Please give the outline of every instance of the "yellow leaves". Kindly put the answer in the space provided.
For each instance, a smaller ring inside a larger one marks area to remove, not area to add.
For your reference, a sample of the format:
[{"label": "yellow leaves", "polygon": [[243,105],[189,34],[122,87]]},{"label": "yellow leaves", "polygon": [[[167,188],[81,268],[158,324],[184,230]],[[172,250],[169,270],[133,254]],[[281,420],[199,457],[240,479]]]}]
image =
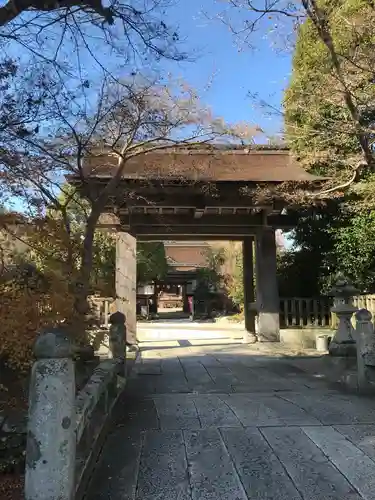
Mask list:
[{"label": "yellow leaves", "polygon": [[44,275],[48,286],[48,290],[42,290],[38,287],[30,287],[27,282],[17,279],[0,285],[0,294],[2,299],[0,305],[0,357],[4,359],[10,367],[24,373],[30,368],[33,358],[32,350],[34,342],[40,330],[47,326],[54,326],[72,315],[74,299],[69,292],[67,283],[54,274],[50,273]]}]

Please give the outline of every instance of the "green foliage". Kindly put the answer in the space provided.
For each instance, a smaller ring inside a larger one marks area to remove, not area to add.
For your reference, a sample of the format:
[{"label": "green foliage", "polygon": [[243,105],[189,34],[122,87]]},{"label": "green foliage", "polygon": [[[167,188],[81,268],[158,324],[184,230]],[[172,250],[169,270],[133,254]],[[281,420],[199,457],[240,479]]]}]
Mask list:
[{"label": "green foliage", "polygon": [[164,278],[168,270],[168,265],[167,263],[164,245],[162,242],[141,242],[137,244],[137,279],[138,283],[143,284],[150,283],[156,280],[159,280]]},{"label": "green foliage", "polygon": [[[330,53],[319,36],[313,23],[308,19],[299,29],[293,61],[293,69],[291,81],[284,98],[287,139],[293,151],[301,156],[311,168],[321,173],[332,174],[352,164],[360,150],[356,127],[351,119]],[[373,69],[375,61],[375,11],[370,2],[363,0],[319,0],[318,5],[327,19],[345,84],[352,96],[360,114],[361,125],[365,131],[375,119],[375,88],[373,84]],[[368,132],[370,143],[373,139],[372,134]]]},{"label": "green foliage", "polygon": [[[352,279],[363,292],[375,290],[375,227],[372,209],[375,205],[373,176],[366,173],[359,184],[353,184],[343,197],[329,202],[326,208],[303,210],[299,223],[294,232],[295,249],[279,258],[279,284],[281,294],[287,296],[312,296],[326,291],[338,271],[342,272]],[[351,117],[331,54],[319,36],[316,27],[308,19],[299,29],[293,61],[293,69],[291,81],[284,97],[287,142],[291,148],[304,162],[307,168],[319,174],[333,176],[335,184],[340,184],[339,178],[347,179],[351,177],[353,168],[360,157],[360,148],[356,126]],[[366,0],[318,0],[318,5],[325,17],[338,59],[342,80],[350,93],[360,120],[360,128],[371,145],[374,141],[373,126],[375,115],[375,88],[374,84],[375,48],[375,11],[373,5]]]},{"label": "green foliage", "polygon": [[115,296],[115,271],[116,247],[115,236],[108,233],[104,233],[97,230],[94,237],[93,252],[93,266],[91,280],[93,288],[108,296]]},{"label": "green foliage", "polygon": [[214,248],[210,247],[206,252],[207,268],[211,269],[214,271],[218,274],[220,273],[221,269],[221,268],[224,264],[226,259],[226,255],[225,248]]},{"label": "green foliage", "polygon": [[342,204],[338,200],[333,200],[324,207],[310,207],[300,211],[299,221],[293,232],[294,248],[290,251],[280,255],[278,259],[278,279],[280,295],[286,297],[308,297],[320,295],[330,282],[331,276],[335,274],[341,257],[337,252],[335,244],[335,236],[341,228],[346,226],[350,220],[350,214],[343,210]]},{"label": "green foliage", "polygon": [[244,301],[243,275],[243,263],[242,252],[238,251],[234,254],[235,264],[233,275],[228,280],[228,294],[231,299],[235,305],[241,308],[243,307]]},{"label": "green foliage", "polygon": [[[62,273],[66,271],[64,267],[70,255],[71,264],[74,268],[78,268],[80,263],[80,254],[87,218],[90,212],[90,207],[87,201],[81,198],[70,185],[65,185],[59,200],[60,204],[66,207],[65,215],[66,219],[65,224],[62,218],[64,211],[49,209],[47,216],[53,224],[53,231],[49,225],[50,232],[46,234],[45,230],[40,234],[35,233],[37,248],[31,249],[28,257],[41,269],[53,269]],[[91,285],[92,289],[105,295],[111,296],[115,295],[115,274],[116,240],[114,233],[95,231],[93,246],[93,264],[91,276]],[[137,246],[137,278],[139,283],[148,283],[164,277],[168,269],[163,242],[139,242]],[[64,228],[67,224],[69,228],[69,239]]]},{"label": "green foliage", "polygon": [[361,213],[351,218],[347,226],[343,227],[334,235],[335,251],[338,270],[342,272],[356,283],[360,288],[362,292],[367,292],[371,293],[375,292],[375,211],[370,211],[367,213]]},{"label": "green foliage", "polygon": [[210,314],[213,301],[217,295],[218,290],[223,288],[224,282],[223,283],[224,277],[222,273],[222,266],[225,264],[226,256],[224,248],[214,248],[210,247],[206,252],[206,267],[200,268],[197,271],[197,284],[194,292],[195,310],[195,314],[200,315]]},{"label": "green foliage", "polygon": [[222,267],[224,264],[226,259],[225,248],[218,248],[218,249],[210,247],[206,252],[206,267],[202,268],[198,270],[198,281],[203,282],[207,284],[208,289],[217,289],[221,287],[223,283]]},{"label": "green foliage", "polygon": [[330,287],[337,273],[341,272],[353,281],[363,293],[375,293],[375,211],[360,211],[355,214],[351,211],[345,209],[340,203],[332,201],[327,207],[319,209],[311,208],[301,212],[301,218],[293,233],[296,248],[278,257],[278,272],[279,288],[281,296],[296,296],[307,297],[316,296],[326,292]]}]

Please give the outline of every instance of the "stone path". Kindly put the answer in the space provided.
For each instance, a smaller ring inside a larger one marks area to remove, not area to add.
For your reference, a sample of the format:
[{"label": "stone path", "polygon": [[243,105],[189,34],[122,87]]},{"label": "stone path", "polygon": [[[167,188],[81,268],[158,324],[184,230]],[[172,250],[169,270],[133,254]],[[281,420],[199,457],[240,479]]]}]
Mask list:
[{"label": "stone path", "polygon": [[375,400],[344,394],[326,385],[324,381],[299,371],[285,360],[237,344],[214,340],[194,341],[181,340],[149,343],[142,346],[142,358],[116,410],[114,427],[105,444],[87,495],[87,500],[255,500],[298,500],[375,500]]}]

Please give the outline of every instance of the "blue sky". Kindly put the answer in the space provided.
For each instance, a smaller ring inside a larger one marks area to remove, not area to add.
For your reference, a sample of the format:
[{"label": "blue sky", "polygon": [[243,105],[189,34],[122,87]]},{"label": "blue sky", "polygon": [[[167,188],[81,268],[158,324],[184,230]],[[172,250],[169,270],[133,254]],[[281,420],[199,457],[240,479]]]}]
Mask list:
[{"label": "blue sky", "polygon": [[[193,61],[181,63],[163,60],[160,64],[163,71],[170,72],[173,78],[181,77],[199,92],[202,101],[210,106],[215,114],[224,118],[226,122],[250,122],[261,126],[267,133],[272,134],[279,132],[282,124],[281,118],[276,116],[266,116],[265,112],[254,105],[254,101],[247,96],[249,92],[257,94],[261,98],[279,108],[283,91],[289,79],[291,64],[290,53],[274,50],[271,43],[276,41],[269,32],[276,20],[265,20],[259,31],[252,35],[253,48],[243,46],[239,47],[228,27],[218,19],[218,15],[228,8],[227,0],[175,0],[160,17],[172,28],[176,27],[181,39],[181,48],[191,55]],[[101,71],[88,53],[81,47],[79,59],[66,38],[60,52],[60,61],[64,64],[73,64],[73,72],[77,72],[76,61],[79,61],[83,77],[93,82]],[[88,39],[95,56],[109,69],[114,65],[126,75],[131,69],[120,56],[116,57],[105,45],[103,38],[95,32]],[[43,30],[46,44],[52,43],[50,51],[54,52],[54,46],[59,43],[60,38],[56,26]],[[7,48],[11,54],[27,61],[30,54],[26,49],[15,44]],[[231,20],[239,25],[243,23],[245,12],[237,13],[234,9],[229,9]],[[88,92],[95,92],[95,84]],[[284,31],[279,25],[276,32]]]},{"label": "blue sky", "polygon": [[[282,92],[289,79],[291,64],[291,56],[285,51],[281,52],[272,47],[272,39],[265,37],[265,31],[255,33],[252,38],[254,48],[244,47],[240,49],[228,27],[221,22],[216,17],[224,5],[212,0],[186,0],[177,2],[175,6],[168,11],[168,21],[173,25],[177,25],[185,48],[194,54],[195,62],[179,63],[171,62],[164,65],[176,76],[180,76],[200,92],[203,101],[212,107],[214,112],[229,122],[243,121],[260,124],[267,133],[274,134],[280,130],[282,120],[276,116],[270,117],[263,111],[254,105],[254,101],[247,97],[248,92],[259,94],[260,98],[279,106],[282,98]],[[205,90],[209,81],[213,81],[208,90]],[[206,12],[204,14],[202,4]]]},{"label": "blue sky", "polygon": [[[278,51],[272,47],[272,35],[266,36],[274,21],[266,21],[267,25],[252,36],[253,48],[239,46],[230,30],[216,17],[228,5],[225,1],[211,0],[176,0],[175,5],[166,9],[165,23],[178,29],[181,40],[181,46],[194,61],[181,63],[165,60],[160,63],[164,71],[170,72],[174,79],[180,77],[197,90],[203,102],[211,107],[215,115],[223,117],[227,123],[244,122],[260,125],[267,134],[276,134],[282,129],[282,119],[278,116],[267,116],[265,112],[255,105],[254,101],[248,97],[248,93],[258,94],[259,98],[271,103],[276,107],[280,107],[283,91],[288,82],[291,68],[291,53]],[[109,55],[103,46],[103,41],[99,38],[96,54],[100,59],[106,60]],[[93,61],[86,55],[84,61],[86,74],[94,79]],[[68,43],[61,56],[68,62],[73,55]],[[244,18],[242,13],[231,19],[242,23]],[[17,47],[16,55],[22,58],[23,51]],[[46,32],[47,37],[56,35],[52,29],[51,33]],[[117,65],[122,66],[122,59],[117,59]],[[123,71],[129,71],[127,67],[123,65]]]},{"label": "blue sky", "polygon": [[[252,40],[252,47],[239,47],[228,27],[217,19],[217,15],[220,10],[219,4],[213,0],[185,0],[177,2],[176,6],[168,12],[170,22],[177,25],[185,46],[196,53],[194,62],[180,63],[171,62],[165,65],[175,77],[181,77],[198,90],[203,101],[211,107],[216,115],[222,116],[227,122],[236,122],[243,121],[259,124],[267,134],[277,134],[282,128],[282,117],[268,116],[248,96],[249,92],[279,108],[281,104],[284,89],[288,82],[291,70],[291,54],[287,51],[276,50],[271,37],[265,37],[265,31],[254,33]],[[285,234],[285,246],[289,248],[293,245],[290,235]],[[207,84],[213,82],[206,91]]]}]

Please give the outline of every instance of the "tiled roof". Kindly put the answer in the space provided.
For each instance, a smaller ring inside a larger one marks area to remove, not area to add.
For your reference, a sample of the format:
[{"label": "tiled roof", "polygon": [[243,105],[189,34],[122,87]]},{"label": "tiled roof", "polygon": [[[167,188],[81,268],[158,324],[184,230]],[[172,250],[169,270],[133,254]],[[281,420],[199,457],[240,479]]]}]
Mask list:
[{"label": "tiled roof", "polygon": [[[180,179],[210,181],[279,182],[292,181],[301,182],[323,180],[306,172],[291,155],[287,150],[249,150],[243,149],[221,150],[193,150],[165,150],[146,153],[128,160],[123,177],[125,179],[146,179],[150,180],[169,179]],[[110,177],[115,170],[118,162],[117,156],[102,154],[86,159],[84,168],[86,176],[95,177]]]},{"label": "tiled roof", "polygon": [[204,252],[206,248],[205,246],[197,247],[193,247],[183,246],[179,247],[165,246],[166,257],[169,262],[168,263],[174,267],[204,267],[207,263],[207,258]]}]

